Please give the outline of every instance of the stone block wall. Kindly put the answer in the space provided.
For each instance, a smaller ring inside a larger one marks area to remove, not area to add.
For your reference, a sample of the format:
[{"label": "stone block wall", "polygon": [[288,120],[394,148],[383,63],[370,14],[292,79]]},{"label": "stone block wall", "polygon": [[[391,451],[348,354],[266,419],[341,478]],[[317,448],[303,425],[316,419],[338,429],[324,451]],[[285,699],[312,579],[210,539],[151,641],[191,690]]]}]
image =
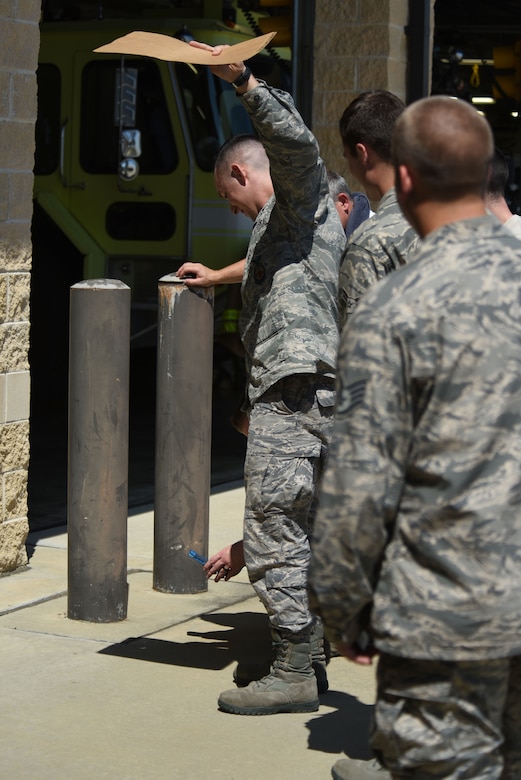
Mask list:
[{"label": "stone block wall", "polygon": [[407,45],[405,30],[408,21],[408,0],[343,0],[342,4],[334,0],[316,0],[316,15],[314,49],[313,130],[319,142],[323,157],[330,168],[344,175],[351,185],[346,163],[343,159],[338,124],[341,115],[351,100],[364,90],[373,89],[388,89],[405,100]]},{"label": "stone block wall", "polygon": [[29,456],[30,375],[28,358],[30,321],[31,224],[34,153],[34,129],[37,107],[36,72],[39,43],[39,21],[41,4],[35,0],[0,0],[0,26],[2,30],[2,46],[0,50],[0,573],[11,571],[26,563],[25,540],[28,532],[27,509],[27,483]]}]

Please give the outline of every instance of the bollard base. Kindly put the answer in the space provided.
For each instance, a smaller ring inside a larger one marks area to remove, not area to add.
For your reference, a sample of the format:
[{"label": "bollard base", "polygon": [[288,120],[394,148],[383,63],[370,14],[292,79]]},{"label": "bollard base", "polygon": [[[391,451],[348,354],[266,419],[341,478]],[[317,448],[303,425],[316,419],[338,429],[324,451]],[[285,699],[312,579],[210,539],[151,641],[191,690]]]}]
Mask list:
[{"label": "bollard base", "polygon": [[193,595],[201,593],[205,593],[209,590],[207,585],[199,587],[190,586],[186,587],[181,587],[178,585],[166,585],[153,583],[153,590],[163,593],[185,595]]},{"label": "bollard base", "polygon": [[121,622],[127,618],[129,589],[129,584],[125,583],[118,594],[110,594],[101,602],[97,600],[88,601],[85,597],[85,593],[77,594],[76,599],[69,591],[67,619],[95,623],[108,623]]}]

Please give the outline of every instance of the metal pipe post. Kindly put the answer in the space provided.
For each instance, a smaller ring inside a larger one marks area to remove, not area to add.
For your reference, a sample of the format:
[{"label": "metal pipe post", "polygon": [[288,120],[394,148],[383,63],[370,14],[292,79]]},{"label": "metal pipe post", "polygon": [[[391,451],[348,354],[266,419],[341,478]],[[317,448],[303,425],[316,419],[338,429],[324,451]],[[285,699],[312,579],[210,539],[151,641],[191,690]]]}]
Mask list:
[{"label": "metal pipe post", "polygon": [[407,104],[429,95],[430,91],[432,74],[432,32],[433,12],[431,0],[409,0],[409,21],[405,31],[407,38],[408,54],[407,79]]},{"label": "metal pipe post", "polygon": [[128,601],[127,564],[129,389],[130,288],[121,281],[109,279],[98,279],[80,282],[71,287],[70,306],[68,486],[68,618],[93,622],[114,622],[126,619]]},{"label": "metal pipe post", "polygon": [[199,593],[207,590],[207,580],[200,563],[187,555],[191,549],[206,558],[208,551],[209,504],[211,461],[211,429],[213,350],[213,289],[189,289],[176,275],[170,274],[159,279],[159,302],[156,425],[154,547],[153,586],[157,591],[173,593]]}]

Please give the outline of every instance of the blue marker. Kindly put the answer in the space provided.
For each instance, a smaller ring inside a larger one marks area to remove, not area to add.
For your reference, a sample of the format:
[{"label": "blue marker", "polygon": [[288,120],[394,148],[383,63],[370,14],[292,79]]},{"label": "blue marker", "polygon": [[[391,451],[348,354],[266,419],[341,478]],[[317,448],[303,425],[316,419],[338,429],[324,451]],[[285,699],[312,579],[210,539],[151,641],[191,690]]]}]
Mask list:
[{"label": "blue marker", "polygon": [[207,559],[201,556],[195,551],[191,549],[190,551],[189,549],[188,555],[203,565],[207,562]]}]

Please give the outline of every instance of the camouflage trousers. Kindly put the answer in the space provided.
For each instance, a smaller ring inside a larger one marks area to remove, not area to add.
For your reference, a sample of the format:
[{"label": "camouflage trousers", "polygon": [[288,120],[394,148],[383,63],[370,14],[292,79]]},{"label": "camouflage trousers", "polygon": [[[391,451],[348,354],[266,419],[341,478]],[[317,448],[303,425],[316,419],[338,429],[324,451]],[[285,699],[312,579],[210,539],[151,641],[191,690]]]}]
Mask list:
[{"label": "camouflage trousers", "polygon": [[257,401],[250,412],[248,439],[245,468],[246,501],[244,523],[244,554],[250,581],[267,611],[273,628],[296,632],[308,627],[314,619],[309,610],[307,598],[307,572],[310,556],[310,538],[316,510],[317,486],[324,467],[332,426],[334,398],[334,380],[310,375],[294,375],[281,380]]},{"label": "camouflage trousers", "polygon": [[488,659],[476,661],[424,661],[385,655],[380,656],[378,667],[378,694],[375,712],[375,727],[371,742],[376,755],[391,773],[393,778],[413,778],[417,780],[519,780],[521,776],[521,656],[503,659]]}]

